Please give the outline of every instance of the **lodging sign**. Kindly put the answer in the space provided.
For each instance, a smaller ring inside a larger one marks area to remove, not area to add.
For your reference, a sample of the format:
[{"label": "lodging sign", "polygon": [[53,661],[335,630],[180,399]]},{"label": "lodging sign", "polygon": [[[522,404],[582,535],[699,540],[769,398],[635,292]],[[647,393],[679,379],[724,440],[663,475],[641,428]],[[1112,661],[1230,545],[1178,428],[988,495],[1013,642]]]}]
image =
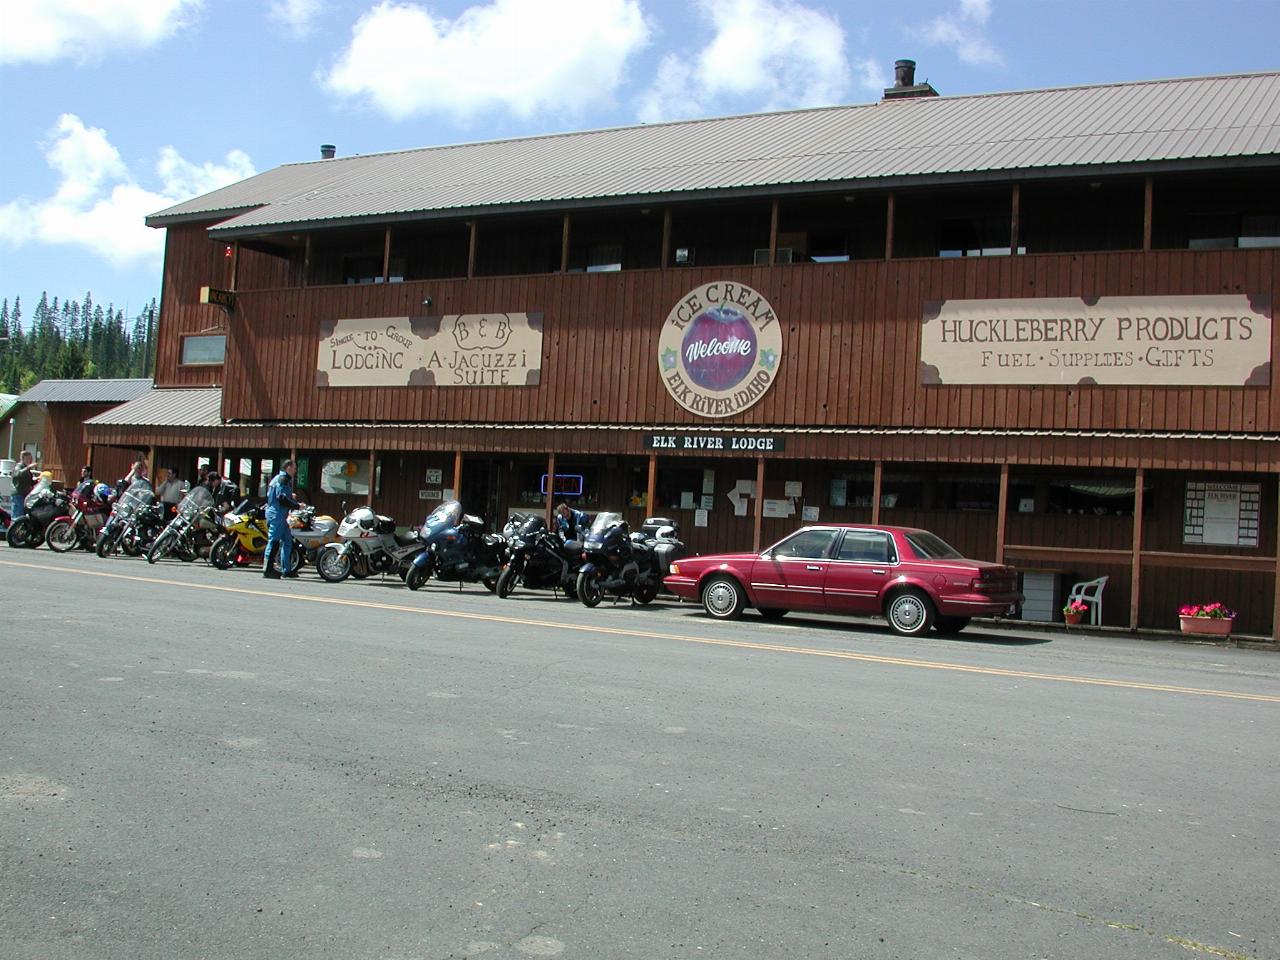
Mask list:
[{"label": "lodging sign", "polygon": [[542,334],[541,313],[494,313],[444,316],[343,319],[320,322],[316,382],[318,387],[387,386],[530,386],[540,384]]},{"label": "lodging sign", "polygon": [[774,383],[782,354],[781,324],[765,298],[749,286],[731,281],[711,281],[687,293],[670,312],[659,335],[658,370],[666,389],[683,408],[704,417],[727,417],[742,412],[758,401]]},{"label": "lodging sign", "polygon": [[1271,306],[1268,296],[1216,295],[1194,296],[1011,299],[934,301],[926,303],[921,330],[921,382],[927,384],[1044,384],[1265,386],[1270,384]]}]

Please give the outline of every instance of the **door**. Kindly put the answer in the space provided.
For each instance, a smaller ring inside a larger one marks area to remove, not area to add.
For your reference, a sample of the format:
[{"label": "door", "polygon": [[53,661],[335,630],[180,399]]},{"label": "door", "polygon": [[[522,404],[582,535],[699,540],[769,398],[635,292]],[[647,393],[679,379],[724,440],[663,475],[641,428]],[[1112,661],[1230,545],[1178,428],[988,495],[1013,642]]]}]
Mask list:
[{"label": "door", "polygon": [[824,590],[827,611],[860,614],[880,614],[879,595],[893,574],[897,559],[892,538],[886,531],[850,529],[846,531],[827,569]]},{"label": "door", "polygon": [[825,608],[823,592],[828,560],[840,531],[832,529],[807,529],[798,532],[770,549],[768,558],[757,560],[752,567],[752,590],[759,607],[819,611]]}]

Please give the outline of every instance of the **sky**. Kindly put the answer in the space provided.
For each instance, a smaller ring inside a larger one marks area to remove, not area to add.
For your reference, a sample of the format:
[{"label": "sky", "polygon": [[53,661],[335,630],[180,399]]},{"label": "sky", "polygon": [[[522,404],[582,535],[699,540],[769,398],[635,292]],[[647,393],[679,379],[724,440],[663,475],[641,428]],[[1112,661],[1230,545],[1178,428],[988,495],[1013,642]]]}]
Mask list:
[{"label": "sky", "polygon": [[916,59],[918,76],[946,95],[1278,69],[1274,40],[1280,25],[1280,0],[840,0],[79,0],[0,0],[0,298],[21,297],[27,319],[41,294],[114,303],[132,317],[161,290],[164,232],[144,226],[146,214],[284,163],[318,159],[320,143],[333,143],[343,155],[697,117],[875,101],[892,79],[894,59]]}]

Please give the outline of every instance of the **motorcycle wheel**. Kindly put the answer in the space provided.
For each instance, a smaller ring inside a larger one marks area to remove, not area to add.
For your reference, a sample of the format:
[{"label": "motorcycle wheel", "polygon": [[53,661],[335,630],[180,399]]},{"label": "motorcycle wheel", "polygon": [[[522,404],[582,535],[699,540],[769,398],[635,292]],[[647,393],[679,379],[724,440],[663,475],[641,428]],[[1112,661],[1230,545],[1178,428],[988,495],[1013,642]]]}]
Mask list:
[{"label": "motorcycle wheel", "polygon": [[193,547],[188,541],[182,539],[177,546],[176,553],[179,559],[184,562],[193,562],[198,556],[198,550]]},{"label": "motorcycle wheel", "polygon": [[146,552],[146,559],[149,564],[154,564],[160,559],[167,555],[169,548],[169,543],[170,537],[161,534]]},{"label": "motorcycle wheel", "polygon": [[638,586],[633,594],[633,600],[639,605],[647,605],[656,599],[660,587],[655,583]]},{"label": "motorcycle wheel", "polygon": [[365,556],[361,552],[350,564],[350,575],[356,579],[367,579],[371,574],[370,568]]},{"label": "motorcycle wheel", "polygon": [[94,549],[97,556],[104,559],[112,552],[114,545],[114,538],[106,533],[101,533],[96,537]]},{"label": "motorcycle wheel", "polygon": [[600,580],[593,574],[585,572],[579,574],[576,585],[577,598],[588,608],[593,608],[600,604],[603,597],[603,590],[600,584]]},{"label": "motorcycle wheel", "polygon": [[65,553],[70,551],[78,545],[79,539],[73,523],[67,519],[53,522],[46,531],[46,541],[50,549],[57,553]]},{"label": "motorcycle wheel", "polygon": [[417,591],[427,580],[430,574],[427,568],[411,565],[405,575],[405,584],[410,590]]},{"label": "motorcycle wheel", "polygon": [[355,565],[349,554],[339,552],[336,548],[327,547],[319,552],[316,563],[317,571],[322,579],[331,583],[340,583],[353,573]]},{"label": "motorcycle wheel", "polygon": [[124,553],[131,557],[138,557],[142,555],[143,551],[140,542],[136,536],[127,536],[121,540],[120,546]]},{"label": "motorcycle wheel", "polygon": [[210,549],[208,563],[217,569],[224,570],[229,569],[233,564],[237,547],[237,539],[232,535],[227,535],[219,538]]},{"label": "motorcycle wheel", "polygon": [[32,539],[32,530],[30,520],[23,516],[10,524],[6,533],[6,540],[10,548],[23,548],[33,546]]},{"label": "motorcycle wheel", "polygon": [[495,593],[497,585],[498,579],[499,578],[490,576],[482,578],[482,582],[486,589],[491,593]]},{"label": "motorcycle wheel", "polygon": [[513,567],[508,566],[503,569],[496,582],[496,595],[500,598],[504,599],[510,596],[515,588],[518,575]]},{"label": "motorcycle wheel", "polygon": [[300,546],[295,542],[292,547],[288,572],[295,575],[302,567],[305,559],[304,553]]}]

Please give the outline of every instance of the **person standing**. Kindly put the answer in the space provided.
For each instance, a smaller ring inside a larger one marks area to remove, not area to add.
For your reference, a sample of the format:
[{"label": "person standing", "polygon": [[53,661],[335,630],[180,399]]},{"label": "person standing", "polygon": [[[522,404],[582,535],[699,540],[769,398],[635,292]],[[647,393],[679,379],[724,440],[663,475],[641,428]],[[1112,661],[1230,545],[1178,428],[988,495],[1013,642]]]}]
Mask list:
[{"label": "person standing", "polygon": [[558,530],[566,541],[578,539],[585,534],[590,525],[590,517],[586,512],[572,508],[568,503],[562,501],[557,507],[555,512]]},{"label": "person standing", "polygon": [[184,497],[183,484],[174,470],[169,467],[165,480],[157,486],[155,492],[157,497],[164,505],[166,517],[172,517],[176,512],[177,506]]},{"label": "person standing", "polygon": [[[266,516],[269,534],[264,562],[263,576],[267,578],[296,578],[298,573],[291,568],[292,537],[288,522],[289,510],[298,508],[299,504],[293,495],[293,479],[296,474],[296,464],[291,460],[286,460],[282,465],[281,470],[271,482],[267,492]],[[279,554],[279,569],[272,568],[277,554]]]},{"label": "person standing", "polygon": [[21,452],[19,463],[15,467],[12,475],[13,491],[11,498],[11,518],[15,521],[26,514],[25,499],[35,485],[38,472],[32,453],[27,450]]}]

